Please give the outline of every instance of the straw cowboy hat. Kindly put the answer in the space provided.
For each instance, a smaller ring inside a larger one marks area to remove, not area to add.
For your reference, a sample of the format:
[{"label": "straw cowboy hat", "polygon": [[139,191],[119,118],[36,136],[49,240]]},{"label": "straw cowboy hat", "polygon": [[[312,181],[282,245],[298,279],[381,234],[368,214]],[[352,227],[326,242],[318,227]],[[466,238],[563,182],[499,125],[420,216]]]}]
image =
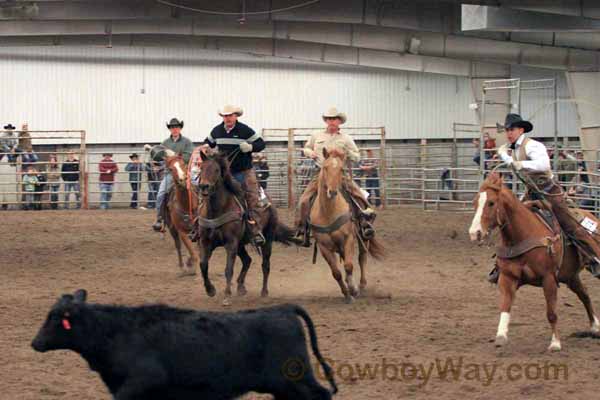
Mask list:
[{"label": "straw cowboy hat", "polygon": [[224,116],[233,114],[237,114],[238,117],[243,115],[243,111],[242,108],[236,106],[230,105],[225,105],[224,107],[217,111],[220,116]]},{"label": "straw cowboy hat", "polygon": [[347,118],[346,119],[346,114],[343,113],[338,111],[337,108],[333,107],[327,110],[322,116],[323,120],[327,118],[338,118],[341,120],[341,124],[345,123]]},{"label": "straw cowboy hat", "polygon": [[13,125],[9,123],[8,125],[4,126],[4,129],[7,130],[14,130],[16,129],[14,125],[13,127]]}]

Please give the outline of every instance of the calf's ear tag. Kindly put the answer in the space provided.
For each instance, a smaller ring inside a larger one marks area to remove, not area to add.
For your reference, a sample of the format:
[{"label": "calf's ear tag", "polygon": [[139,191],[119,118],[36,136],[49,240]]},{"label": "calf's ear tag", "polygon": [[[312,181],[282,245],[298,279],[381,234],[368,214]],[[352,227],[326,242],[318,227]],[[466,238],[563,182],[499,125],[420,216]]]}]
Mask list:
[{"label": "calf's ear tag", "polygon": [[68,319],[64,318],[62,321],[63,328],[66,330],[71,330],[72,328],[70,323]]}]

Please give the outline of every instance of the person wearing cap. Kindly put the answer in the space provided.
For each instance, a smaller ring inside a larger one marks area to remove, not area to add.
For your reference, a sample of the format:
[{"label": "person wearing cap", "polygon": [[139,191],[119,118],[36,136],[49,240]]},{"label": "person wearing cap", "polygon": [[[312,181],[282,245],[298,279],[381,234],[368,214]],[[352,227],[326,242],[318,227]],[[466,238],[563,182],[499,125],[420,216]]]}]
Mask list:
[{"label": "person wearing cap", "polygon": [[112,153],[102,153],[103,157],[98,166],[100,174],[99,176],[101,196],[100,197],[100,208],[105,210],[109,208],[112,197],[113,185],[114,185],[115,175],[119,170],[117,165],[112,158]]},{"label": "person wearing cap", "polygon": [[[554,179],[551,169],[551,164],[545,145],[538,141],[529,138],[524,135],[533,130],[533,125],[528,121],[523,120],[519,114],[507,114],[504,126],[508,142],[498,149],[498,154],[502,161],[515,169],[519,174],[535,184],[544,193],[539,193],[535,190],[528,189],[528,195],[534,194],[540,195],[551,204],[554,213],[561,227],[569,237],[582,247],[589,256],[588,268],[594,277],[600,278],[600,246],[586,229],[579,224],[569,211],[563,189]],[[489,275],[490,282],[496,283],[498,279],[498,271],[496,266]]]},{"label": "person wearing cap", "polygon": [[[181,135],[181,131],[184,125],[184,121],[180,121],[176,118],[172,118],[166,125],[171,135],[160,144],[166,148],[169,149],[178,154],[181,154],[185,163],[189,162],[194,147],[191,140]],[[161,180],[156,200],[157,218],[152,228],[156,231],[162,231],[163,228],[165,197],[173,183],[172,177],[169,171],[165,168],[162,180]]]},{"label": "person wearing cap", "polygon": [[[344,151],[348,161],[356,163],[360,161],[360,152],[353,139],[348,135],[340,131],[340,125],[346,122],[347,116],[335,108],[330,108],[321,116],[328,127],[322,130],[315,131],[305,145],[303,152],[306,157],[315,161],[316,165],[319,169],[324,160],[323,149],[329,149],[336,148]],[[375,212],[371,207],[361,190],[352,179],[349,173],[345,177],[345,187],[358,206],[351,209],[359,208],[359,217],[361,221],[361,229],[365,239],[370,239],[374,234],[374,230],[371,224],[375,216]],[[304,246],[310,246],[309,236],[306,232],[306,226],[310,210],[310,202],[317,192],[317,185],[318,169],[316,169],[314,175],[299,199],[299,207],[295,221],[298,236],[304,235]]]},{"label": "person wearing cap", "polygon": [[212,148],[218,147],[218,151],[226,155],[230,161],[230,170],[235,179],[242,184],[249,210],[248,215],[248,223],[254,243],[258,246],[266,241],[262,233],[262,223],[259,210],[260,196],[256,174],[252,162],[252,153],[262,151],[265,147],[265,141],[251,128],[237,119],[243,115],[243,110],[239,107],[227,105],[217,112],[222,117],[223,122],[213,128],[204,142]]},{"label": "person wearing cap", "polygon": [[81,194],[79,181],[80,177],[80,165],[79,160],[76,158],[74,150],[67,153],[67,158],[63,163],[61,167],[61,177],[64,183],[64,189],[65,193],[64,198],[64,208],[69,210],[71,192],[74,192],[76,200],[76,208],[79,209],[81,205],[80,200]]},{"label": "person wearing cap", "polygon": [[139,155],[137,153],[133,153],[129,156],[130,162],[126,165],[125,169],[129,174],[129,182],[131,187],[132,193],[131,197],[130,208],[134,209],[138,209],[138,197],[139,189],[141,185],[142,177],[142,173],[144,170],[144,166],[139,159]]}]

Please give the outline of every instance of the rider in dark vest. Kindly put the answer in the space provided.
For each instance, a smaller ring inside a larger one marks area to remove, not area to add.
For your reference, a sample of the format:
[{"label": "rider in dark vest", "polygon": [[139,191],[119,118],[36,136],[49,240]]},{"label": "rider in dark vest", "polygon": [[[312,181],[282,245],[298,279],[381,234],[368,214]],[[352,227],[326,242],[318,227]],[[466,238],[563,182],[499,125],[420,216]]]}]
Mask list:
[{"label": "rider in dark vest", "polygon": [[[507,135],[508,143],[498,148],[498,154],[503,162],[515,168],[526,180],[534,183],[543,193],[544,199],[551,204],[552,210],[564,232],[588,254],[588,268],[594,277],[600,278],[600,246],[591,233],[582,226],[569,211],[565,194],[562,188],[554,179],[551,169],[551,165],[546,147],[542,143],[526,137],[525,134],[533,129],[533,125],[516,114],[508,114],[504,126]],[[498,277],[498,271],[496,266],[487,279],[496,284]],[[528,191],[534,192],[533,188],[528,188]],[[596,231],[596,235],[600,232]]]},{"label": "rider in dark vest", "polygon": [[265,242],[262,232],[263,225],[260,216],[259,208],[260,198],[258,182],[252,161],[252,153],[262,151],[265,147],[265,143],[261,136],[248,126],[237,120],[243,113],[242,108],[226,105],[218,113],[223,118],[223,122],[215,126],[205,141],[211,148],[218,147],[219,152],[226,154],[230,162],[230,171],[234,178],[242,184],[248,208],[248,223],[254,244],[259,245]]}]

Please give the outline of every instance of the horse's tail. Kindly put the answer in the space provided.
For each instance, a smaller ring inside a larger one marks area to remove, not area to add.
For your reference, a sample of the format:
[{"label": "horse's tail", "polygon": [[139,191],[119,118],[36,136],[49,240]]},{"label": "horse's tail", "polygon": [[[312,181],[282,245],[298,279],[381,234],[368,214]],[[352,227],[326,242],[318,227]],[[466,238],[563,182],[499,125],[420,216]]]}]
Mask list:
[{"label": "horse's tail", "polygon": [[367,242],[367,246],[369,255],[373,257],[374,259],[378,260],[382,260],[385,256],[385,248],[381,242],[378,238],[374,237]]},{"label": "horse's tail", "polygon": [[301,243],[300,239],[296,238],[294,230],[286,225],[278,221],[274,221],[273,236],[274,240],[288,246],[292,244],[299,244]]}]

